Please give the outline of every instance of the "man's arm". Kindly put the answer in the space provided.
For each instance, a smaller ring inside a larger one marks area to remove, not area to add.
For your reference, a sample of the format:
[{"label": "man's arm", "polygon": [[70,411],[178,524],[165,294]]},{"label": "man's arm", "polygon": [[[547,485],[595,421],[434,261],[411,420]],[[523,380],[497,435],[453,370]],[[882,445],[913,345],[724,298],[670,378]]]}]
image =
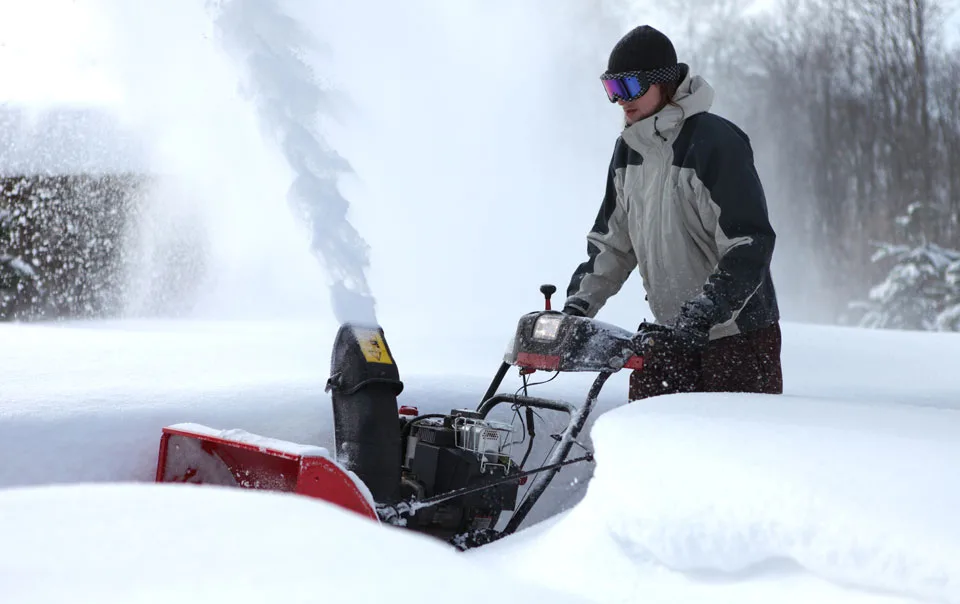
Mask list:
[{"label": "man's arm", "polygon": [[622,141],[618,141],[608,172],[604,197],[593,226],[587,235],[587,259],[576,268],[569,284],[564,309],[567,312],[594,317],[610,297],[619,291],[637,263],[629,236],[626,214],[620,201],[621,193],[616,185],[615,171]]},{"label": "man's arm", "polygon": [[776,237],[769,219],[764,191],[754,164],[753,153],[748,139],[730,126],[714,124],[713,140],[708,144],[699,143],[691,158],[697,175],[709,196],[709,205],[717,217],[715,237],[720,256],[718,266],[705,283],[700,294],[683,305],[677,324],[677,328],[706,332],[712,327],[735,318],[762,284],[769,270]]}]

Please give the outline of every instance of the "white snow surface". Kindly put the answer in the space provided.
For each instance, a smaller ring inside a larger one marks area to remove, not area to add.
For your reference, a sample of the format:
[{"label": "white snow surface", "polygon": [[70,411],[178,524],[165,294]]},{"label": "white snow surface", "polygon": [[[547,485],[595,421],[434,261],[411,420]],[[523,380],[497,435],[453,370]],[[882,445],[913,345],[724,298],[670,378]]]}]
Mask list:
[{"label": "white snow surface", "polygon": [[312,445],[306,445],[255,434],[239,429],[220,430],[193,423],[182,423],[169,426],[169,428],[196,435],[215,438],[256,447],[262,451],[271,450],[302,457],[321,457],[327,459],[335,459],[326,448]]},{"label": "white snow surface", "polygon": [[[13,489],[0,496],[0,530],[8,547],[0,548],[0,598],[8,603],[115,603],[226,602],[239,603],[394,602],[401,604],[423,602],[423,588],[456,595],[458,601],[477,604],[490,602],[487,589],[463,589],[476,580],[476,565],[435,541],[390,529],[326,503],[310,498],[239,489],[160,485],[73,485]],[[501,578],[505,602],[528,602],[542,596],[559,603],[585,602],[577,597]],[[429,572],[416,562],[430,560]],[[428,572],[423,584],[415,579]]]},{"label": "white snow surface", "polygon": [[[960,488],[955,479],[960,452],[960,376],[954,367],[960,344],[957,334],[877,331],[784,324],[785,395],[777,396],[722,394],[671,396],[625,405],[626,372],[610,379],[581,441],[596,451],[596,466],[578,465],[561,470],[520,533],[449,562],[474,573],[531,583],[592,602],[960,602]],[[138,602],[172,593],[140,568],[183,568],[232,594],[237,577],[269,572],[259,565],[316,569],[312,579],[347,588],[361,559],[377,560],[378,573],[390,573],[390,557],[410,567],[446,569],[453,552],[396,529],[357,526],[335,513],[285,499],[231,499],[232,494],[184,494],[151,486],[162,426],[199,423],[214,432],[238,430],[251,439],[284,439],[298,446],[334,449],[329,397],[323,391],[336,326],[319,322],[126,322],[0,326],[0,367],[0,523],[47,528],[17,531],[17,548],[0,550],[0,601],[54,602],[52,578],[63,578],[81,597],[120,599],[138,587]],[[415,329],[399,328],[385,332],[406,386],[399,403],[418,406],[421,413],[475,406],[495,369],[512,325],[480,335],[452,356],[448,343],[420,340]],[[110,593],[83,578],[110,568],[124,546],[152,557],[129,561],[143,581],[119,579]],[[564,375],[530,393],[580,402],[593,375]],[[326,544],[348,542],[352,549],[332,566],[310,559],[308,544],[327,562]],[[223,551],[232,552],[222,564],[201,553],[222,529]],[[75,568],[62,562],[84,547],[98,554]],[[186,510],[194,510],[198,523],[226,514],[194,536]],[[544,414],[540,435],[564,425],[565,417]],[[308,532],[281,548],[299,520]],[[344,530],[321,538],[328,519]],[[28,571],[45,580],[6,580]],[[512,373],[501,389],[513,392],[519,383]],[[510,587],[496,592],[507,599],[523,591]],[[55,551],[55,557],[29,558],[28,552]],[[269,549],[282,553],[268,562],[260,557]],[[292,586],[282,601],[300,601]],[[201,598],[202,588],[175,593]],[[530,459],[543,459],[547,449],[540,447]],[[131,531],[138,521],[154,528]],[[244,569],[227,574],[228,562]],[[278,590],[287,570],[276,574]],[[244,514],[248,504],[263,512]],[[245,526],[238,536],[228,526]]]},{"label": "white snow surface", "polygon": [[[478,554],[491,563],[522,568],[533,576],[549,577],[548,584],[588,596],[598,583],[607,587],[604,601],[673,602],[681,584],[694,601],[715,602],[771,601],[771,593],[760,585],[778,584],[776,601],[842,601],[907,601],[911,598],[948,602],[960,600],[960,522],[955,514],[960,501],[960,486],[951,478],[960,455],[960,415],[956,411],[859,404],[837,400],[788,397],[778,400],[756,395],[682,395],[616,409],[599,418],[591,433],[597,448],[597,470],[581,503],[537,538],[496,546]],[[575,571],[554,569],[548,554],[564,548],[574,552],[603,552],[602,556],[586,555]]]}]

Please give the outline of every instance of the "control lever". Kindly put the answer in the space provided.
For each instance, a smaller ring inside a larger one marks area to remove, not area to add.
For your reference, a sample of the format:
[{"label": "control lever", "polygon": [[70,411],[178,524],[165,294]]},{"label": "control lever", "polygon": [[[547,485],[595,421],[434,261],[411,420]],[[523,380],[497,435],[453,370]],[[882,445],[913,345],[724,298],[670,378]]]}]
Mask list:
[{"label": "control lever", "polygon": [[544,295],[545,299],[545,310],[551,310],[551,297],[557,290],[556,286],[551,284],[545,284],[540,286],[540,292]]}]

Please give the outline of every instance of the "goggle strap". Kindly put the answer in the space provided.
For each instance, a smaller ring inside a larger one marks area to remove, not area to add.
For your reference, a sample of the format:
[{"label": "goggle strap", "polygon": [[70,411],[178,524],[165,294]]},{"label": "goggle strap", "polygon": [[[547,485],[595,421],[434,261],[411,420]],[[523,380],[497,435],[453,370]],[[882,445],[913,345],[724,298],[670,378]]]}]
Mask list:
[{"label": "goggle strap", "polygon": [[680,65],[674,65],[672,66],[657,68],[643,73],[651,85],[657,83],[675,81],[679,79],[681,74],[681,69]]}]

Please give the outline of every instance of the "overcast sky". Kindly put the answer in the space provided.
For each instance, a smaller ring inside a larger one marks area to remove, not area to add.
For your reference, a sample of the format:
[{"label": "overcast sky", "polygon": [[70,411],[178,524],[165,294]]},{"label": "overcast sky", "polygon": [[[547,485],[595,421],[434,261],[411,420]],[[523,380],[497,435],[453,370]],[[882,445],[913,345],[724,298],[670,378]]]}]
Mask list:
[{"label": "overcast sky", "polygon": [[[0,101],[34,102],[43,103],[67,102],[116,103],[122,98],[122,89],[103,67],[104,60],[109,60],[108,40],[111,24],[101,9],[105,0],[0,0]],[[960,34],[960,13],[953,18],[955,37]],[[759,0],[759,4],[770,4],[774,0]]]},{"label": "overcast sky", "polygon": [[109,29],[92,2],[88,0],[0,0],[0,100],[33,103],[77,102],[88,103],[112,103],[118,100],[119,87],[103,68]]}]

